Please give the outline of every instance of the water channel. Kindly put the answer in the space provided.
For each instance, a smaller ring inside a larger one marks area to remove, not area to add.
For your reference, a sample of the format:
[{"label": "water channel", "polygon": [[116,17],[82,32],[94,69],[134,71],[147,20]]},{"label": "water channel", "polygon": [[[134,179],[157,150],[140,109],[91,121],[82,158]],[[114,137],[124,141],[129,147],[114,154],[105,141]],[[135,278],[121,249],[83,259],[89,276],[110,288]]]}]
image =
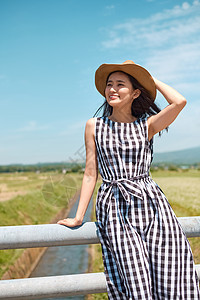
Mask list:
[{"label": "water channel", "polygon": [[[88,245],[77,245],[73,246],[64,246],[50,247],[48,248],[35,269],[32,273],[30,277],[36,277],[51,276],[64,275],[84,273],[87,272],[88,264]],[[86,298],[83,296],[69,296],[71,297],[59,298],[45,298],[48,300],[61,300],[59,299],[68,300],[82,300]],[[86,213],[83,221],[87,222],[91,220],[92,202],[92,198],[91,200]],[[79,197],[69,213],[68,217],[74,217],[76,213],[77,207],[78,207]]]}]

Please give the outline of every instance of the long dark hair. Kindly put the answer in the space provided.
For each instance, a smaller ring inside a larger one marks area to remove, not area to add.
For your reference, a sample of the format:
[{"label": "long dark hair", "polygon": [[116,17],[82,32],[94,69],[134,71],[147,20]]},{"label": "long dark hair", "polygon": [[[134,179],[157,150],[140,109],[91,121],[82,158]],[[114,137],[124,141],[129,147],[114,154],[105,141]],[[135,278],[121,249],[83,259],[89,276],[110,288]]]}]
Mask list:
[{"label": "long dark hair", "polygon": [[[155,115],[161,111],[161,109],[154,103],[153,99],[150,94],[135,78],[125,72],[119,71],[127,75],[134,89],[139,89],[141,92],[139,96],[132,102],[131,109],[132,115],[137,118],[138,118],[142,117],[146,112],[149,116],[154,115]],[[109,105],[106,99],[105,99],[104,103],[99,107],[93,116],[94,118],[103,108],[103,116],[109,116],[111,115],[113,110],[112,106]],[[106,83],[107,83],[109,76],[113,73],[118,72],[116,71],[114,72],[113,72],[108,75]],[[168,127],[166,129],[168,132]],[[159,132],[160,136],[161,132]]]}]

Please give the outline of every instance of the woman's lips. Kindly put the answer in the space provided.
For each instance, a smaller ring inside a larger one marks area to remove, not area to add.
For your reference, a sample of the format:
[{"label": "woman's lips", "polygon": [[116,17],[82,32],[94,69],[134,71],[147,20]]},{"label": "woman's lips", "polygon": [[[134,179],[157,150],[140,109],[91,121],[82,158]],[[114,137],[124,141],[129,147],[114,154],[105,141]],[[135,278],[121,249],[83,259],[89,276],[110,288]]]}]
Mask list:
[{"label": "woman's lips", "polygon": [[120,97],[117,95],[111,95],[109,96],[110,100],[114,100]]}]

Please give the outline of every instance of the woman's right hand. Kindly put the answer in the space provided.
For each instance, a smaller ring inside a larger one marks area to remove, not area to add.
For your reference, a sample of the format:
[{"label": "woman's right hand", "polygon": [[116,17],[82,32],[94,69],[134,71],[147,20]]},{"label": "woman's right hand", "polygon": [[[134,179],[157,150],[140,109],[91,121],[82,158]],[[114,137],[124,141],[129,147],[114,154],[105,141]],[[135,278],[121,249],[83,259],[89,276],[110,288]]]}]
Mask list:
[{"label": "woman's right hand", "polygon": [[74,227],[82,225],[82,221],[78,220],[75,218],[67,218],[65,219],[60,220],[56,223],[62,225],[64,225],[70,227]]}]

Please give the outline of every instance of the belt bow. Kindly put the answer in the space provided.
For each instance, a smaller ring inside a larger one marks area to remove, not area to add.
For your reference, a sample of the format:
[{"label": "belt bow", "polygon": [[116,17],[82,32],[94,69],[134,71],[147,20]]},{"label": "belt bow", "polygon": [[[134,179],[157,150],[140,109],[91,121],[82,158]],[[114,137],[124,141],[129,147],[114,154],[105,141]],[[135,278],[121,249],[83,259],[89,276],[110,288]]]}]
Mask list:
[{"label": "belt bow", "polygon": [[109,195],[114,185],[118,186],[119,189],[122,194],[122,195],[127,202],[130,202],[131,200],[130,194],[138,198],[143,199],[142,195],[141,186],[136,182],[137,180],[145,178],[149,176],[149,174],[147,173],[132,177],[134,178],[122,178],[110,180],[105,178],[102,178],[103,182],[109,184],[104,189],[104,193],[108,188]]}]

